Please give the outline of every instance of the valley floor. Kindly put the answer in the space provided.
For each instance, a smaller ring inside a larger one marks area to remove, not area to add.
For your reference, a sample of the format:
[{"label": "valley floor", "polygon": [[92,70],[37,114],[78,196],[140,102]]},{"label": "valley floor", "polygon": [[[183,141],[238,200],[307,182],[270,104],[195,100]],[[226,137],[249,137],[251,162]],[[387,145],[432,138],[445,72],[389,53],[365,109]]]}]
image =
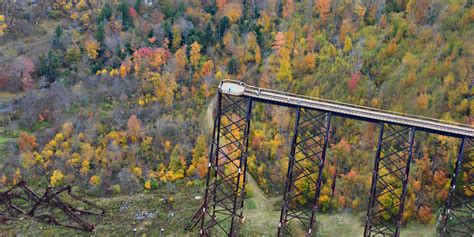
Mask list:
[{"label": "valley floor", "polygon": [[[170,186],[158,191],[132,195],[123,195],[106,198],[91,199],[107,210],[106,216],[100,220],[92,235],[97,236],[160,236],[162,227],[166,236],[195,236],[197,232],[185,232],[184,227],[202,200],[195,197],[202,197],[202,189],[193,187],[189,188],[178,188]],[[240,236],[275,236],[280,213],[279,208],[280,198],[268,198],[257,186],[251,175],[247,184],[253,189],[253,196],[246,201],[244,212],[246,218],[240,230]],[[317,236],[363,236],[363,225],[359,216],[348,213],[338,213],[336,214],[318,214],[319,227]],[[24,235],[29,236],[89,236],[90,233],[38,223],[33,220],[24,219],[0,225],[0,236]],[[402,230],[401,236],[420,237],[436,236],[433,226],[412,225]],[[296,226],[291,226],[292,233],[296,236],[304,236],[304,231]]]}]

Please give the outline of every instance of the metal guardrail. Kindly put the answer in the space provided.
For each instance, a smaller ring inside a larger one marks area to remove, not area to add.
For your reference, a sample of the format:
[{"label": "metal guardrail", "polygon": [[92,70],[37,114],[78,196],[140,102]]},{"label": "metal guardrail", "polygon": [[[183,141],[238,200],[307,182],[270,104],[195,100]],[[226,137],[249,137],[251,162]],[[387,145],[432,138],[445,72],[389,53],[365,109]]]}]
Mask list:
[{"label": "metal guardrail", "polygon": [[[474,127],[464,124],[440,120],[414,115],[407,114],[385,110],[328,100],[273,90],[250,86],[238,81],[225,80],[220,83],[219,87],[222,93],[247,96],[258,99],[270,101],[292,106],[299,106],[333,112],[342,115],[354,117],[361,119],[378,121],[392,123],[409,126],[412,126],[433,132],[456,136],[463,136],[474,137]],[[231,88],[229,87],[238,88],[233,91],[223,91],[222,87]]]}]

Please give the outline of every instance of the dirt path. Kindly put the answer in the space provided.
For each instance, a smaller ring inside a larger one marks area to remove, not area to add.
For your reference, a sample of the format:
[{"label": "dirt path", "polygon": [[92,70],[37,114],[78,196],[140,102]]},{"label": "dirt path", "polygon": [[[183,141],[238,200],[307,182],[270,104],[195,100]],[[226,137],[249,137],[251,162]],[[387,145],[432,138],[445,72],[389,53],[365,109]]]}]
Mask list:
[{"label": "dirt path", "polygon": [[256,206],[256,210],[261,211],[268,211],[273,209],[273,203],[267,197],[263,191],[262,191],[253,177],[253,176],[248,173],[247,174],[246,181],[246,185],[248,185],[252,188],[253,192],[253,194],[252,198],[254,199]]},{"label": "dirt path", "polygon": [[206,116],[205,120],[206,120],[208,127],[208,132],[209,130],[211,134],[212,133],[214,120],[214,115],[213,117],[214,112],[214,108],[217,102],[217,96],[216,96],[212,98],[208,107],[207,106]]}]

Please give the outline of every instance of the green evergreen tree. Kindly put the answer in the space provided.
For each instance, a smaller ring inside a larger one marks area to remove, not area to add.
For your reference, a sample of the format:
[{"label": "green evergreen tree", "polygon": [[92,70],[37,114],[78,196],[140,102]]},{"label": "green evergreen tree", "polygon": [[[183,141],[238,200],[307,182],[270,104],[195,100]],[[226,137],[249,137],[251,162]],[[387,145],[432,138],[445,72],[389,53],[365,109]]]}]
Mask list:
[{"label": "green evergreen tree", "polygon": [[227,29],[230,27],[230,21],[228,17],[226,16],[225,16],[220,19],[218,29],[218,38],[222,38]]},{"label": "green evergreen tree", "polygon": [[100,23],[99,24],[97,30],[94,36],[97,41],[101,44],[101,47],[104,46],[105,34],[105,27],[103,22],[102,22]]},{"label": "green evergreen tree", "polygon": [[98,18],[98,23],[105,21],[111,20],[110,19],[113,13],[113,10],[109,2],[108,2],[106,3],[105,3],[101,10],[101,11]]},{"label": "green evergreen tree", "polygon": [[62,49],[62,40],[63,32],[64,32],[62,27],[59,23],[55,28],[54,32],[53,41],[53,47],[57,49]]},{"label": "green evergreen tree", "polygon": [[239,68],[237,68],[238,64],[237,66],[237,61],[235,57],[233,56],[229,61],[227,67],[227,69],[229,74],[235,74],[237,73],[237,69]]}]

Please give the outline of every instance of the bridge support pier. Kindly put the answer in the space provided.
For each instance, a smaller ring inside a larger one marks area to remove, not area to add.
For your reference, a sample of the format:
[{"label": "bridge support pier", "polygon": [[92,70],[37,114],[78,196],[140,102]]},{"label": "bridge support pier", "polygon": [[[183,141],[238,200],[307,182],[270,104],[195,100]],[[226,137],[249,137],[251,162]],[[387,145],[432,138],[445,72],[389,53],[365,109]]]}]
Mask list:
[{"label": "bridge support pier", "polygon": [[200,235],[235,236],[237,232],[237,219],[243,219],[243,205],[245,193],[245,181],[247,153],[252,103],[257,102],[297,109],[297,118],[295,123],[278,232],[278,236],[282,235],[291,220],[296,219],[298,224],[307,230],[307,235],[315,235],[313,230],[322,180],[322,174],[330,130],[331,116],[343,117],[370,122],[380,123],[380,131],[374,167],[365,227],[364,236],[399,236],[410,168],[414,146],[415,130],[453,137],[464,137],[451,183],[451,187],[443,215],[445,219],[441,229],[442,235],[451,234],[473,233],[473,212],[474,174],[472,149],[465,148],[466,144],[473,145],[474,130],[472,126],[430,119],[360,106],[353,105],[250,86],[238,81],[224,80],[219,85],[217,115],[215,120],[206,181],[206,191],[203,204],[195,214],[186,229],[190,230],[199,225]]},{"label": "bridge support pier", "polygon": [[376,157],[374,165],[371,189],[371,194],[368,207],[366,224],[365,225],[364,236],[394,236],[398,237],[400,233],[400,227],[402,223],[402,217],[409,173],[413,150],[414,142],[415,128],[399,126],[386,123],[380,123],[380,129]]},{"label": "bridge support pier", "polygon": [[203,204],[198,212],[203,212],[200,214],[196,213],[196,221],[200,221],[200,236],[207,236],[211,235],[211,231],[215,231],[212,235],[219,235],[236,236],[237,220],[242,217],[243,206],[243,202],[245,194],[245,180],[247,153],[252,103],[252,98],[235,96],[219,93],[218,94],[217,115],[215,121],[207,175],[206,180],[206,190]]},{"label": "bridge support pier", "polygon": [[463,137],[459,149],[458,157],[455,165],[455,169],[451,179],[450,189],[443,213],[441,214],[442,220],[440,231],[441,236],[471,236],[474,232],[474,221],[473,217],[474,209],[474,162],[474,138]]},{"label": "bridge support pier", "polygon": [[[312,235],[315,219],[315,213],[318,208],[318,202],[322,180],[322,171],[324,164],[330,129],[331,116],[331,112],[323,112],[297,107],[296,116],[290,154],[282,208],[278,228],[278,236],[282,236],[283,232],[290,220],[297,219],[307,232],[308,236]],[[311,211],[307,211],[308,207],[300,202],[303,198],[310,198],[314,201],[309,205]],[[298,185],[298,184],[307,183],[304,185]]]}]

